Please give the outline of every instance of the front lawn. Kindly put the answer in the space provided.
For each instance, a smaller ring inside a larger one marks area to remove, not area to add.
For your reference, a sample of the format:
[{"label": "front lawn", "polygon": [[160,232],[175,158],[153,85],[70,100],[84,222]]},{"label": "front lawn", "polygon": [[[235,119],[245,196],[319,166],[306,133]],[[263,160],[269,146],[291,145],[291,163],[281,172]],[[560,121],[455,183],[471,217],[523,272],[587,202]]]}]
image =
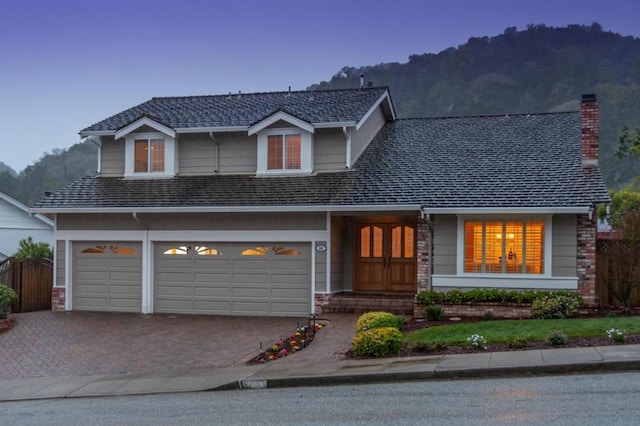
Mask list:
[{"label": "front lawn", "polygon": [[489,344],[507,343],[517,338],[532,342],[545,341],[551,331],[559,331],[563,333],[570,339],[598,337],[606,337],[606,331],[613,328],[623,330],[626,335],[640,334],[640,316],[632,317],[594,318],[587,318],[524,320],[499,320],[432,326],[405,335],[405,343],[431,343],[440,342],[450,345],[465,345],[469,336],[476,334],[484,336]]}]

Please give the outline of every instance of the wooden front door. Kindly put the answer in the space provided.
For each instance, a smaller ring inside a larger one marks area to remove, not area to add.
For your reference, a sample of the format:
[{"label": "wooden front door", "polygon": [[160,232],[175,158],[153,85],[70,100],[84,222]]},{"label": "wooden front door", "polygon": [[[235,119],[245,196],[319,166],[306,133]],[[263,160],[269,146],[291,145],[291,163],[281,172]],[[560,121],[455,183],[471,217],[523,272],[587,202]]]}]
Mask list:
[{"label": "wooden front door", "polygon": [[361,291],[415,292],[417,287],[416,232],[415,224],[397,223],[358,223],[356,227],[355,278],[354,291]]}]

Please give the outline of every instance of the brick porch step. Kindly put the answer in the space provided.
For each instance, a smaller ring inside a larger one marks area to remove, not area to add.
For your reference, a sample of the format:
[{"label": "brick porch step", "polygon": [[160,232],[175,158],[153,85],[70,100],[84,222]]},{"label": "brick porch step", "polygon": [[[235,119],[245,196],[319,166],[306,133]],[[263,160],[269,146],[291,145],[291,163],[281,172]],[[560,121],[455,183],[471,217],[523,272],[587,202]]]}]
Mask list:
[{"label": "brick porch step", "polygon": [[409,316],[413,315],[414,298],[414,294],[404,294],[400,295],[394,294],[368,294],[341,293],[332,295],[329,299],[328,305],[323,306],[322,311],[328,313],[364,313],[372,311],[384,311],[393,313],[397,315],[404,315]]}]

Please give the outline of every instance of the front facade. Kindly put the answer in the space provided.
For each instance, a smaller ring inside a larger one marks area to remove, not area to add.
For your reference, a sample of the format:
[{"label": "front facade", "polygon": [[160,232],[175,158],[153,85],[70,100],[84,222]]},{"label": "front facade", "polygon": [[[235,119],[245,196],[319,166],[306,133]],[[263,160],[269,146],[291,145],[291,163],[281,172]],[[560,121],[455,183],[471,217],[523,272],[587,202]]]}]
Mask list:
[{"label": "front facade", "polygon": [[589,139],[585,117],[597,117],[595,98],[584,99],[582,113],[397,120],[387,88],[363,88],[354,90],[285,92],[175,98],[156,98],[88,127],[80,134],[100,137],[99,172],[39,201],[34,211],[56,213],[54,306],[59,309],[202,314],[300,316],[322,312],[335,294],[415,295],[418,290],[463,288],[566,289],[579,291],[589,303],[594,303],[594,272],[591,251],[595,257],[595,205],[609,200],[597,166],[597,121],[594,138]]}]

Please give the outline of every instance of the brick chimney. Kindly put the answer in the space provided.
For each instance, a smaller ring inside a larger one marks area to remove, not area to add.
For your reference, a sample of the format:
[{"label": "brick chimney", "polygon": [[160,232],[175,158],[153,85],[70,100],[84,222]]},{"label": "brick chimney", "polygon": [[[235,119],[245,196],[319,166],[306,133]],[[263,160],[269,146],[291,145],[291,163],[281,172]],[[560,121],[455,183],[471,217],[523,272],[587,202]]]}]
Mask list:
[{"label": "brick chimney", "polygon": [[598,167],[599,143],[599,117],[597,100],[595,94],[586,94],[582,96],[580,115],[580,121],[581,131],[580,140],[581,162],[583,167]]}]

